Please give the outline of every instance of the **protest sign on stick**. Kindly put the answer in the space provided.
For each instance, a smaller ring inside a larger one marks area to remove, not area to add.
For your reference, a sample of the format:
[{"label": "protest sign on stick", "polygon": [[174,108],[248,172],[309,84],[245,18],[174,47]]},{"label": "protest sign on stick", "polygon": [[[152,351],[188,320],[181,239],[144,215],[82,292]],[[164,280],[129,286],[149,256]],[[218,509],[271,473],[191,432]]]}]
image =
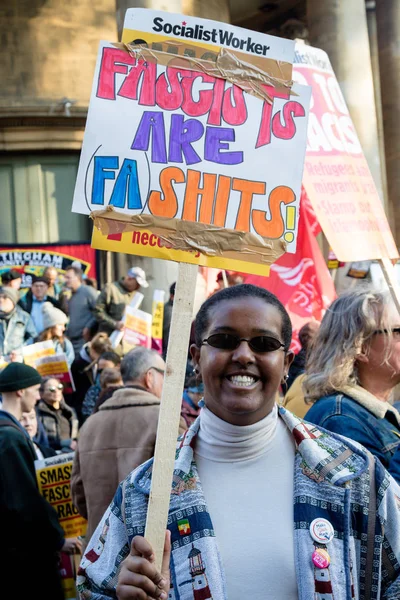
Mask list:
[{"label": "protest sign on stick", "polygon": [[198,265],[267,275],[270,264],[286,251],[295,253],[297,236],[310,88],[292,83],[294,42],[212,21],[146,9],[128,9],[122,44],[101,43],[98,57],[73,202],[73,211],[91,215],[95,223],[92,244],[96,248],[172,260],[180,262],[172,315],[166,369],[161,405],[145,534],[153,546],[158,567],[161,563],[170,497],[175,450],[192,317]]},{"label": "protest sign on stick", "polygon": [[400,295],[393,270],[391,259],[398,259],[399,255],[382,203],[380,199],[338,82],[327,55],[324,51],[306,45],[302,43],[297,43],[293,76],[296,81],[313,87],[308,127],[308,141],[304,168],[303,185],[316,213],[319,222],[338,260],[346,262],[355,262],[377,259],[380,263],[382,268],[394,301],[398,307],[400,303]]}]

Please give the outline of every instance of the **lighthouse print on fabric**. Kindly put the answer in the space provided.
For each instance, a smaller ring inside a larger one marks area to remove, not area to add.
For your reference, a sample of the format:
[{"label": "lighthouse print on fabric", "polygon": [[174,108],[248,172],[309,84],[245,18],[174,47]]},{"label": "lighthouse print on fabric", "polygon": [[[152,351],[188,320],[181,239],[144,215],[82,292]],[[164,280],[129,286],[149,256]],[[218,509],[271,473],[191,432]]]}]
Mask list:
[{"label": "lighthouse print on fabric", "polygon": [[[206,568],[203,562],[201,551],[192,544],[192,547],[188,556],[193,594],[193,600],[213,600],[213,598],[209,586],[206,574]],[[179,585],[184,585],[189,582],[184,581]]]}]

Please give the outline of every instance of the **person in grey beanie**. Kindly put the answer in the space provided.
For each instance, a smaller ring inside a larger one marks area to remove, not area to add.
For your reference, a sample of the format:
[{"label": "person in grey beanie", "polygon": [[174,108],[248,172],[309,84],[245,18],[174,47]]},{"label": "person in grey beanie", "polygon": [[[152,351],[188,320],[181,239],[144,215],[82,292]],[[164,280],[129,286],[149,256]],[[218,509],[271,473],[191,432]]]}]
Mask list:
[{"label": "person in grey beanie", "polygon": [[33,342],[37,335],[36,329],[30,315],[17,305],[19,297],[18,290],[11,287],[0,286],[0,355],[9,360],[15,360],[22,351],[22,347]]}]

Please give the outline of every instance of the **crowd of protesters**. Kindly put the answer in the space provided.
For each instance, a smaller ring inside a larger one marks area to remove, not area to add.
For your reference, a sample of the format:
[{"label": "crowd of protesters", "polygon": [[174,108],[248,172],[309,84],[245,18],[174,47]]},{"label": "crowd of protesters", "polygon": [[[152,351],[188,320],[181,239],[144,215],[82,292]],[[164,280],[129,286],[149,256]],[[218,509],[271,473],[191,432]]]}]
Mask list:
[{"label": "crowd of protesters", "polygon": [[[312,591],[324,587],[326,598],[345,597],[344,587],[358,590],[365,586],[365,569],[359,568],[362,553],[365,566],[375,554],[384,557],[374,564],[380,598],[400,598],[397,580],[400,570],[400,487],[400,415],[396,408],[396,387],[400,382],[400,318],[388,294],[368,288],[345,292],[330,306],[321,322],[308,322],[299,330],[300,351],[295,357],[291,351],[292,333],[290,318],[277,298],[262,288],[244,284],[242,274],[221,273],[216,280],[216,291],[206,300],[193,321],[178,435],[185,433],[178,447],[162,573],[153,566],[151,544],[142,537],[156,438],[175,288],[172,283],[164,311],[162,353],[142,347],[130,348],[113,341],[113,332],[124,331],[124,310],[148,284],[144,270],[133,266],[122,279],[98,289],[96,282],[85,277],[78,263],[67,268],[61,281],[53,266],[33,277],[30,289],[21,291],[22,275],[14,270],[3,273],[0,289],[0,505],[6,523],[0,557],[12,574],[20,562],[28,563],[33,585],[44,577],[50,583],[43,599],[63,599],[56,570],[59,551],[84,553],[76,582],[82,598],[171,598],[258,599],[266,589],[273,600],[307,598],[299,592],[298,568]],[[34,460],[72,452],[74,457],[71,484],[72,501],[88,523],[86,539],[65,539],[60,525],[36,486]],[[52,341],[56,351],[65,353],[76,390],[68,392],[56,377],[41,378],[37,371],[23,362],[23,347],[41,341]],[[360,511],[368,514],[372,495],[381,494],[373,525],[356,518]],[[316,519],[325,530],[329,542],[316,544],[308,529]],[[314,553],[321,549],[334,555],[333,565],[315,569]],[[25,546],[24,539],[33,540],[42,557],[40,564]],[[361,542],[374,525],[377,537],[368,545]],[[202,591],[189,597],[184,590],[189,584]],[[243,538],[251,542],[245,555],[241,550]],[[202,555],[203,570],[191,566]],[[278,570],[283,563],[286,575],[283,582]],[[346,513],[346,526],[336,515]],[[378,528],[390,519],[391,528]]]}]

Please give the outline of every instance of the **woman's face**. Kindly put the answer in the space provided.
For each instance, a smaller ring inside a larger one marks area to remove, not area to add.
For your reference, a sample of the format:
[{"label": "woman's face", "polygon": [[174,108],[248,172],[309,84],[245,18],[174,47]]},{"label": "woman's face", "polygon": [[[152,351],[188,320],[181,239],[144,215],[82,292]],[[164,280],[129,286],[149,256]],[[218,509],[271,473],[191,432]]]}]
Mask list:
[{"label": "woman's face", "polygon": [[[269,414],[273,407],[279,387],[293,358],[292,353],[286,354],[282,348],[271,352],[263,353],[254,352],[246,342],[241,342],[236,350],[221,350],[205,344],[198,348],[193,345],[191,350],[194,363],[199,369],[205,389],[204,398],[207,407],[220,418],[235,425],[249,425],[257,422]],[[209,325],[203,337],[204,339],[215,333],[231,333],[242,338],[250,339],[255,336],[266,335],[273,337],[282,342],[282,318],[278,309],[259,298],[239,298],[234,300],[222,301],[209,311]]]},{"label": "woman's face", "polygon": [[364,375],[373,373],[375,382],[394,386],[400,383],[400,330],[400,320],[397,312],[394,308],[389,312],[388,325],[392,331],[392,335],[389,340],[387,333],[375,333],[366,346],[364,353],[357,358],[357,364],[358,374],[361,386],[365,380],[370,379]]},{"label": "woman's face", "polygon": [[44,387],[41,393],[41,396],[44,401],[50,404],[54,404],[60,402],[63,396],[63,386],[58,379],[50,379],[44,383]]},{"label": "woman's face", "polygon": [[54,334],[55,336],[60,337],[62,336],[65,330],[65,325],[63,324],[58,324],[53,327]]}]

